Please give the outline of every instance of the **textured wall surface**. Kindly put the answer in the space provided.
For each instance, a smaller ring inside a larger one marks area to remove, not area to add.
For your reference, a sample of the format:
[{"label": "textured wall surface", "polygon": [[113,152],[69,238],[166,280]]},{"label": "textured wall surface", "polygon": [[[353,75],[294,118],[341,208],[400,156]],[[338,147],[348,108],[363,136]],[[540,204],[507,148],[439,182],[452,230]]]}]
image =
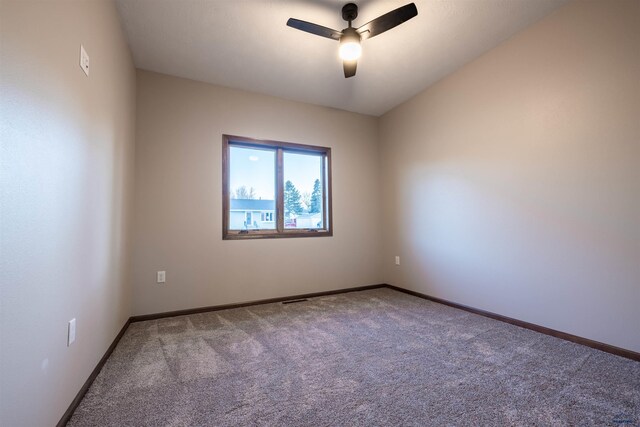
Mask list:
[{"label": "textured wall surface", "polygon": [[[640,1],[579,1],[572,2],[381,118],[380,131],[385,234],[384,241],[384,280],[389,283],[640,352],[640,166],[640,25]],[[402,266],[393,266],[393,255],[402,256]]]},{"label": "textured wall surface", "polygon": [[[373,117],[273,98],[149,72],[138,71],[138,121],[136,141],[136,190],[134,229],[134,315],[246,301],[379,283],[380,213],[381,204],[378,179],[377,122]],[[226,134],[332,147],[333,209],[334,237],[222,241],[222,137]],[[155,284],[156,270],[167,270],[167,284]]]},{"label": "textured wall surface", "polygon": [[[135,71],[113,2],[95,1],[2,1],[0,11],[1,23],[0,116],[1,161],[0,220],[1,247],[0,426],[51,426],[58,421],[125,322],[131,311],[131,295],[127,277],[129,224],[132,190],[135,125]],[[78,66],[81,42],[91,57],[91,70],[88,78]],[[67,321],[77,318],[77,341],[70,347],[66,347]]]}]

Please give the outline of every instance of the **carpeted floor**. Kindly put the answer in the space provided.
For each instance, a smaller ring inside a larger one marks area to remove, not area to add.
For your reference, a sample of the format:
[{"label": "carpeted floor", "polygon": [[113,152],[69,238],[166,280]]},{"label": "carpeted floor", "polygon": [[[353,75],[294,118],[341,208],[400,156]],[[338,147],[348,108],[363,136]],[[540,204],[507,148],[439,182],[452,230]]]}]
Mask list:
[{"label": "carpeted floor", "polygon": [[592,425],[630,426],[640,424],[640,363],[387,289],[377,289],[311,299],[307,302],[285,305],[278,303],[131,324],[67,426],[393,426]]}]

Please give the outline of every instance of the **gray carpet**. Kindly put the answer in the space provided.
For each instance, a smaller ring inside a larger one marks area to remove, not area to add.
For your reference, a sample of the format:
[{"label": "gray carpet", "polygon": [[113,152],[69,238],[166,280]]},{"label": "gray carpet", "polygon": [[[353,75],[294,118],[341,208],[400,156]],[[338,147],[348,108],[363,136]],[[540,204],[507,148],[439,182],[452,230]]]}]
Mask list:
[{"label": "gray carpet", "polygon": [[344,426],[545,425],[600,425],[627,426],[640,424],[640,363],[387,289],[380,289],[315,298],[306,302],[287,305],[271,304],[131,324],[70,421],[68,426]]}]

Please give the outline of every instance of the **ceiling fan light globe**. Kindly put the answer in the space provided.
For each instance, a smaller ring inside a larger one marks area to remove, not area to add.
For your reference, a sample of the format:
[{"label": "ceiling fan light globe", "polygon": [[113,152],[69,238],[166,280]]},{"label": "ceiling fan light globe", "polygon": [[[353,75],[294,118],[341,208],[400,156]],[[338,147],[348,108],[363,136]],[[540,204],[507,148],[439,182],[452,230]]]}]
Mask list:
[{"label": "ceiling fan light globe", "polygon": [[359,59],[362,53],[362,49],[360,43],[356,41],[348,41],[340,44],[339,53],[341,59],[349,61]]}]

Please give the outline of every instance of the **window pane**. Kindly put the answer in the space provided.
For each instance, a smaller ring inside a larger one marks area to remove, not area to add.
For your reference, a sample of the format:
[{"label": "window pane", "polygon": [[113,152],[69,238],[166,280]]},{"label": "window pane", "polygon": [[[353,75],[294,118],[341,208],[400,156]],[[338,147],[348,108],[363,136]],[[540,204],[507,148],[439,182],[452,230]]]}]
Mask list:
[{"label": "window pane", "polygon": [[303,154],[285,152],[283,157],[284,191],[284,224],[286,229],[315,229],[324,228],[323,219],[323,206],[324,202],[322,164],[323,166],[323,155]]},{"label": "window pane", "polygon": [[275,150],[269,150],[230,146],[230,160],[229,164],[230,170],[229,192],[230,197],[229,230],[247,230],[276,229],[275,217]]}]

